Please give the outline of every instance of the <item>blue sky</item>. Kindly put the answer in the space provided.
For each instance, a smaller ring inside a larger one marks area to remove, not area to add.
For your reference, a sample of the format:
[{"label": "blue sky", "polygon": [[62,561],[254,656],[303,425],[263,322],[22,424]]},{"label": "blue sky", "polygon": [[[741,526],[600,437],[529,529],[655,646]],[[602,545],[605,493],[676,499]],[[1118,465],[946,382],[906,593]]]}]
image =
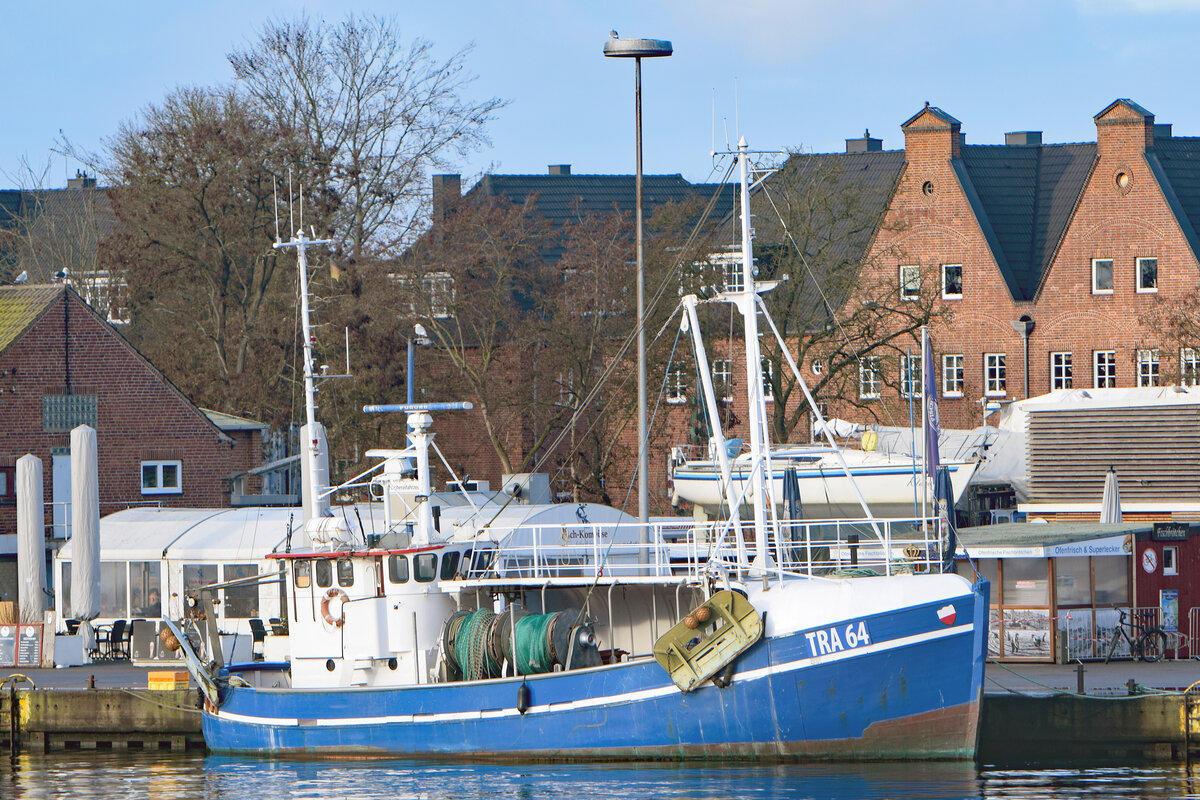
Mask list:
[{"label": "blue sky", "polygon": [[645,171],[681,174],[695,182],[709,178],[714,127],[718,148],[744,133],[753,147],[837,151],[868,128],[889,150],[903,145],[898,125],[929,101],[961,120],[968,143],[1001,143],[1007,130],[1042,130],[1046,142],[1089,141],[1096,137],[1092,116],[1117,97],[1133,98],[1181,135],[1200,136],[1200,112],[1194,77],[1200,40],[1200,0],[735,0],[605,0],[477,0],[321,2],[95,2],[24,3],[7,8],[0,34],[5,61],[7,110],[0,128],[0,187],[18,186],[22,157],[39,168],[52,159],[46,186],[59,186],[79,165],[50,154],[60,130],[83,149],[96,150],[120,125],[179,85],[212,85],[232,78],[225,53],[253,38],[266,20],[300,13],[337,21],[347,13],[400,13],[406,38],[429,38],[443,56],[473,43],[468,65],[479,77],[472,92],[511,101],[489,129],[494,145],[459,165],[468,179],[486,171],[542,173],[548,164],[570,163],[576,173],[628,173],[633,171],[633,65],[600,54],[610,28],[626,36],[670,39],[677,53],[644,66]]}]

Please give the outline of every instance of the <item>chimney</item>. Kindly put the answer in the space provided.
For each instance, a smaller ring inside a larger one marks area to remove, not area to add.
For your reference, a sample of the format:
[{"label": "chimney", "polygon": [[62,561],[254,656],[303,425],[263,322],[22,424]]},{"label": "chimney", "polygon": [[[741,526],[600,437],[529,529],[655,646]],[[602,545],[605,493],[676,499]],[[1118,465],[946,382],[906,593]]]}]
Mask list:
[{"label": "chimney", "polygon": [[1112,103],[1094,117],[1097,128],[1097,150],[1101,159],[1110,158],[1119,163],[1145,152],[1146,148],[1153,146],[1156,129],[1154,115],[1128,98],[1121,98]]},{"label": "chimney", "polygon": [[1171,139],[1173,135],[1172,132],[1172,124],[1168,123],[1154,123],[1153,133],[1154,139]]},{"label": "chimney", "polygon": [[461,198],[461,176],[457,174],[434,174],[432,178],[432,209],[434,222],[444,220]]},{"label": "chimney", "polygon": [[882,140],[870,137],[869,130],[865,130],[862,138],[845,140],[846,149],[845,152],[850,153],[873,152],[882,150]]},{"label": "chimney", "polygon": [[1005,134],[1005,146],[1040,146],[1042,143],[1042,131],[1019,131],[1017,132],[1010,132]]},{"label": "chimney", "polygon": [[960,157],[965,138],[961,131],[961,123],[956,119],[939,108],[932,106],[926,101],[924,108],[900,126],[905,135],[905,152],[908,160],[956,158]]},{"label": "chimney", "polygon": [[85,171],[78,170],[74,178],[68,179],[67,186],[68,189],[82,190],[83,189],[92,189],[96,188],[96,181],[95,177],[89,176]]},{"label": "chimney", "polygon": [[571,175],[571,165],[567,164],[561,164],[557,165],[548,165],[548,174],[552,176],[567,176]]}]

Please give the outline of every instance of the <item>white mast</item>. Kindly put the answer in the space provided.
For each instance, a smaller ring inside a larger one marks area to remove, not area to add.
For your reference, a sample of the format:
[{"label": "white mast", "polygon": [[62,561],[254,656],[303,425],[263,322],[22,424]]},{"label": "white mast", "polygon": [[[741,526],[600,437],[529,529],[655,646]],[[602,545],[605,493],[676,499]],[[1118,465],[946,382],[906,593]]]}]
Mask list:
[{"label": "white mast", "polygon": [[312,348],[313,339],[310,316],[306,252],[309,247],[329,244],[331,240],[313,240],[301,229],[296,232],[294,239],[288,242],[276,241],[273,246],[276,250],[293,246],[297,251],[303,343],[303,373],[305,393],[306,434],[303,448],[307,467],[305,484],[302,488],[305,499],[305,507],[312,509],[313,516],[330,516],[327,498],[321,497],[327,488],[323,483],[322,476],[327,477],[328,467],[321,460],[321,440],[323,436],[317,426],[315,415],[315,391]]},{"label": "white mast", "polygon": [[756,288],[754,275],[752,233],[749,203],[749,154],[746,139],[741,137],[738,144],[740,176],[741,229],[742,247],[742,292],[736,298],[736,304],[743,317],[749,418],[749,438],[751,461],[751,473],[746,477],[751,485],[755,539],[755,571],[765,572],[768,566],[767,521],[768,493],[771,481],[769,458],[769,444],[766,428],[766,409],[763,391],[762,361],[757,322]]}]

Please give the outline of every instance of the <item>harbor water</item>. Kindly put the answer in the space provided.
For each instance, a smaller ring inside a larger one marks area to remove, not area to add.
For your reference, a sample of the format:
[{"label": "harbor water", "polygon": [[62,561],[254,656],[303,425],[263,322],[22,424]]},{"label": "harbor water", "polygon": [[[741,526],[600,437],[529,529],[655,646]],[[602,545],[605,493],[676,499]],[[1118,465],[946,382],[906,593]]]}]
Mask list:
[{"label": "harbor water", "polygon": [[821,764],[748,766],[643,764],[525,765],[521,766],[397,761],[276,761],[197,755],[73,751],[47,754],[25,754],[0,760],[0,798],[16,800],[158,800],[240,800],[254,798],[433,800],[603,798],[788,798],[956,800],[960,798],[1050,798],[1057,800],[1119,798],[1200,798],[1200,777],[1183,766],[1098,767],[1058,769],[976,767],[970,764],[940,763]]}]

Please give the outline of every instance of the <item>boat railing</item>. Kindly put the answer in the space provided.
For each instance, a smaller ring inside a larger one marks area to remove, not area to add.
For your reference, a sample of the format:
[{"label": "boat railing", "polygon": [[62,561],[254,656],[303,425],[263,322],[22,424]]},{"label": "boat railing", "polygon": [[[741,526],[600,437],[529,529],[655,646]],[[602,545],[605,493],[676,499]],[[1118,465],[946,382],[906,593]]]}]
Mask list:
[{"label": "boat railing", "polygon": [[467,580],[533,583],[561,580],[699,580],[715,571],[748,576],[845,577],[940,572],[947,540],[938,518],[906,518],[869,521],[865,519],[787,520],[769,525],[767,547],[768,565],[758,565],[753,521],[741,521],[737,530],[727,521],[659,520],[643,526],[638,523],[524,526],[511,532],[496,549],[478,552],[463,578]]}]

